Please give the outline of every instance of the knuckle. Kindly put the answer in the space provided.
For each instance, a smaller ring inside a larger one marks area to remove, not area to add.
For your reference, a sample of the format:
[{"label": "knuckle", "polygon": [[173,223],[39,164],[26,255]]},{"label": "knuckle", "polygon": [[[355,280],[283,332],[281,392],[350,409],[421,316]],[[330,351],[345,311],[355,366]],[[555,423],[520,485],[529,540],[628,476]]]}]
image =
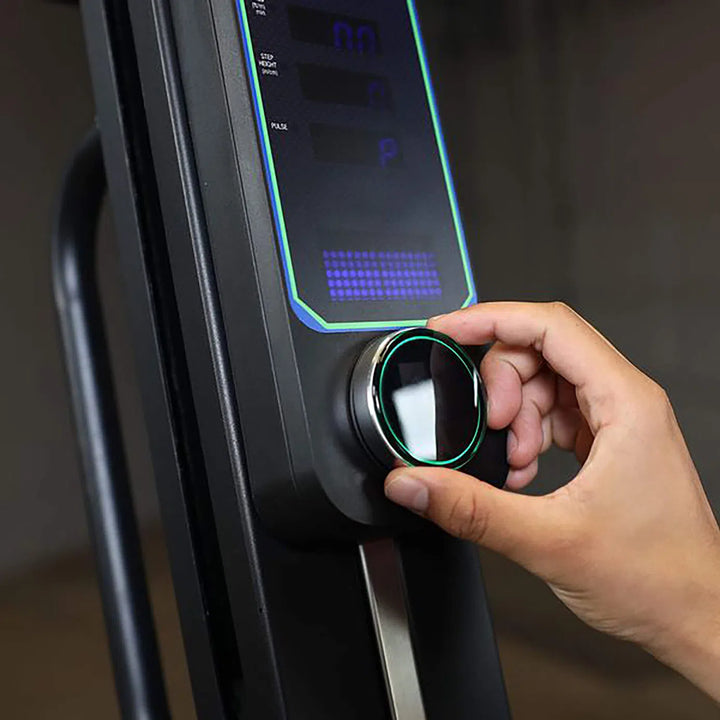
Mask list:
[{"label": "knuckle", "polygon": [[649,380],[648,387],[648,394],[654,404],[660,408],[670,406],[670,399],[665,389],[659,384],[653,380]]},{"label": "knuckle", "polygon": [[459,497],[453,502],[448,515],[448,529],[450,533],[461,539],[481,543],[487,532],[487,514],[481,511],[480,506],[474,493],[467,493]]},{"label": "knuckle", "polygon": [[564,301],[556,300],[549,303],[549,308],[551,313],[555,315],[563,317],[572,316],[574,317],[576,314],[574,310],[566,303]]},{"label": "knuckle", "polygon": [[670,401],[667,393],[661,385],[637,369],[628,380],[628,390],[645,412],[649,414],[655,414],[670,406]]},{"label": "knuckle", "polygon": [[675,424],[675,416],[671,401],[665,389],[655,381],[648,379],[648,384],[646,392],[649,410],[649,417],[659,422],[664,425]]}]

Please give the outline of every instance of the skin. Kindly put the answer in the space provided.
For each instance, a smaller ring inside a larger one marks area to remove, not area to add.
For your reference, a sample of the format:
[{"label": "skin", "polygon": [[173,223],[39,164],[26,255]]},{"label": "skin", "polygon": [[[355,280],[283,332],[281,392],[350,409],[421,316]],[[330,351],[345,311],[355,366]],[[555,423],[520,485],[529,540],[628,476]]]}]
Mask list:
[{"label": "skin", "polygon": [[[459,472],[432,468],[400,468],[388,475],[385,488],[388,498],[432,521],[454,535],[503,554],[543,579],[569,609],[593,628],[639,644],[720,702],[720,532],[667,396],[663,389],[624,358],[604,337],[564,304],[487,303],[432,320],[429,326],[468,346],[496,342],[480,368],[488,391],[490,428],[509,427],[508,456],[512,468],[504,491]],[[575,453],[582,467],[570,483],[548,496],[534,497],[517,493],[536,477],[539,456],[553,444]]]}]

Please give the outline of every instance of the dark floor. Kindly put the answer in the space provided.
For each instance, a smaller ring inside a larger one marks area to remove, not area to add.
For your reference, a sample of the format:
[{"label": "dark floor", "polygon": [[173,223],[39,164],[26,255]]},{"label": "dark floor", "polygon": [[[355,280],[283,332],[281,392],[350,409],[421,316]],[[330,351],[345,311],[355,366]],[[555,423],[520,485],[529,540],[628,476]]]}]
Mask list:
[{"label": "dark floor", "polygon": [[[707,720],[720,717],[718,708],[679,677],[633,647],[605,639],[580,625],[571,615],[560,608],[553,595],[533,579],[497,557],[485,557],[484,562],[487,583],[491,592],[502,658],[515,720],[607,720],[611,718]],[[0,587],[0,717],[7,719],[111,720],[117,716],[100,608],[89,556],[71,556]],[[168,571],[160,537],[154,534],[147,539],[148,568],[175,720],[194,718]]]}]

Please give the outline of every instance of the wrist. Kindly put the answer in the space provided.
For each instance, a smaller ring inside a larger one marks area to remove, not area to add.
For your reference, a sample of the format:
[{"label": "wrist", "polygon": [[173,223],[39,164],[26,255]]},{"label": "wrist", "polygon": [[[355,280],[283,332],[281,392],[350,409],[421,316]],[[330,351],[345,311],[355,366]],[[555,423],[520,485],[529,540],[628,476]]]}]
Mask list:
[{"label": "wrist", "polygon": [[671,667],[720,703],[720,566],[712,568],[712,572],[699,582],[686,584],[682,591],[682,601],[669,611],[651,640],[645,644],[646,649],[659,660]]}]

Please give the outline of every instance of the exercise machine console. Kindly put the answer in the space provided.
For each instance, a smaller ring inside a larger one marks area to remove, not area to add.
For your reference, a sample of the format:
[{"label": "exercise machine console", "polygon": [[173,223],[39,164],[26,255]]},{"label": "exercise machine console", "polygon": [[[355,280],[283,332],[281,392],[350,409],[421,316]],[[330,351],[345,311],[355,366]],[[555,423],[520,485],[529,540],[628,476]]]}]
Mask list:
[{"label": "exercise machine console", "polygon": [[[197,713],[199,718],[456,720],[509,717],[476,551],[385,500],[383,478],[396,463],[461,469],[500,487],[507,474],[504,433],[488,430],[478,351],[425,328],[428,318],[474,304],[477,296],[414,0],[87,0],[81,3],[96,102],[99,135],[125,279],[142,396]],[[100,561],[115,562],[98,539],[113,531],[100,517],[94,532]],[[102,436],[88,425],[82,392],[75,391],[81,435]],[[124,717],[160,717],[140,710],[129,690]],[[66,345],[78,338],[63,300]],[[118,678],[123,678],[122,636],[113,645]],[[105,588],[108,625],[120,620]],[[82,362],[82,341],[69,363]],[[70,375],[82,388],[83,374]]]}]

